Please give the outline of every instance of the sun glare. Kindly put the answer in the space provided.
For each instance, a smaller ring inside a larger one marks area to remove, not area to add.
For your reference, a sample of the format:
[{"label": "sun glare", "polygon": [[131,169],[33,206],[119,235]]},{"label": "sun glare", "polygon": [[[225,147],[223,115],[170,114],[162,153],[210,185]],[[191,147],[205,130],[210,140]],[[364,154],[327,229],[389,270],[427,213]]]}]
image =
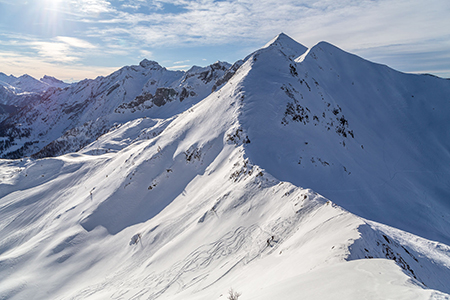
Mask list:
[{"label": "sun glare", "polygon": [[63,0],[43,0],[45,8],[46,7],[52,9],[57,9],[62,1]]},{"label": "sun glare", "polygon": [[63,0],[40,0],[40,7],[36,7],[36,13],[37,23],[40,27],[41,31],[47,35],[59,35],[63,34],[65,28],[64,23],[64,16],[63,16],[65,8],[64,9],[65,4]]}]

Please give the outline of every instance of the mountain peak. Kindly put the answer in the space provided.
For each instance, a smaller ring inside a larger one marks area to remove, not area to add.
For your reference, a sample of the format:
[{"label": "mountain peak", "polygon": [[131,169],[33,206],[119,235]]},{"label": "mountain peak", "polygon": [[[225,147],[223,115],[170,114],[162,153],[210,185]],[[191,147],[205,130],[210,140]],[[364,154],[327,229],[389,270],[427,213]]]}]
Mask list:
[{"label": "mountain peak", "polygon": [[62,83],[64,82],[54,77],[46,75],[44,75],[40,80],[40,81],[48,83],[56,82],[61,83]]},{"label": "mountain peak", "polygon": [[30,75],[26,74],[21,75],[18,79],[31,79],[38,80],[36,79]]},{"label": "mountain peak", "polygon": [[282,41],[291,41],[297,43],[296,41],[295,41],[287,35],[284,33],[282,32],[276,36],[263,47],[264,48],[265,48],[277,42]]},{"label": "mountain peak", "polygon": [[163,68],[155,61],[153,61],[146,59],[144,59],[138,64],[142,67],[148,69],[148,68],[155,69],[159,69]]},{"label": "mountain peak", "polygon": [[344,51],[338,47],[326,41],[321,41],[318,43],[310,49],[319,48],[320,48],[324,50],[333,51],[346,52]]},{"label": "mountain peak", "polygon": [[62,81],[54,77],[46,75],[43,75],[45,76],[41,78],[40,81],[45,83],[51,86],[62,88],[63,88],[69,85],[69,84]]},{"label": "mountain peak", "polygon": [[46,75],[45,75],[40,79],[41,81],[48,80],[53,80],[51,81],[55,80],[59,80],[54,77]]},{"label": "mountain peak", "polygon": [[283,33],[280,33],[265,45],[261,49],[267,48],[274,47],[278,48],[290,56],[299,56],[306,52],[309,49],[296,41],[287,35]]}]

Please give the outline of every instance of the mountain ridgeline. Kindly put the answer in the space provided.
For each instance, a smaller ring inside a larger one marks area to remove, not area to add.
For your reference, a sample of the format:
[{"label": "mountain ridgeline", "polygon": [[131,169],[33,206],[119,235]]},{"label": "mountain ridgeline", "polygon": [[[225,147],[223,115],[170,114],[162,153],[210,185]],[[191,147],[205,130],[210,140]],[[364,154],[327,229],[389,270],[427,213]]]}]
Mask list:
[{"label": "mountain ridgeline", "polygon": [[[63,85],[58,81],[47,76],[39,81],[34,80],[32,87],[25,92],[18,92],[10,88],[8,96],[2,97],[2,105],[16,105],[16,111],[9,113],[0,125],[0,156],[4,158],[20,158],[25,156],[42,157],[51,157],[79,150],[112,128],[116,124],[131,120],[138,116],[165,117],[181,112],[207,96],[221,84],[225,83],[224,76],[233,71],[227,63],[218,62],[207,67],[192,67],[188,72],[167,70],[154,61],[144,60],[137,66],[126,66],[106,77],[99,77],[93,80],[85,80],[69,85]],[[174,101],[184,103],[167,112],[155,109]],[[23,86],[23,80],[8,80],[8,85]]]},{"label": "mountain ridgeline", "polygon": [[337,294],[349,299],[450,299],[450,134],[450,81],[430,75],[405,74],[346,52],[326,42],[307,48],[282,33],[263,47],[231,65],[222,61],[206,67],[193,67],[188,71],[169,71],[153,61],[144,60],[139,65],[124,67],[108,76],[66,85],[55,79],[33,81],[33,89],[14,83],[19,79],[6,76],[0,77],[5,95],[1,100],[0,147],[0,256],[0,299],[89,299],[110,298],[133,299],[222,299],[230,287],[248,299],[298,299],[298,295],[310,299],[333,299]]}]

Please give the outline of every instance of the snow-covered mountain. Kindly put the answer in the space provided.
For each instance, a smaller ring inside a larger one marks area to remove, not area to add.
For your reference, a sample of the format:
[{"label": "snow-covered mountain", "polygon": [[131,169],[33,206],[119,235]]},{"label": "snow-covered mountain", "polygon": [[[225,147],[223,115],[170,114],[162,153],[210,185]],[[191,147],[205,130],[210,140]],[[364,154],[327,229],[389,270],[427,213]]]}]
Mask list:
[{"label": "snow-covered mountain", "polygon": [[50,87],[63,88],[64,88],[70,85],[56,78],[51,76],[45,75],[44,77],[39,80],[42,82],[47,83]]},{"label": "snow-covered mountain", "polygon": [[[45,157],[59,155],[70,152],[77,151],[106,132],[117,123],[122,123],[136,118],[140,116],[155,116],[167,118],[172,115],[183,111],[211,93],[212,88],[217,88],[217,81],[223,77],[230,67],[228,63],[218,62],[207,67],[193,67],[187,71],[171,71],[164,68],[154,61],[143,60],[138,66],[126,66],[106,77],[99,77],[94,80],[85,80],[63,88],[55,88],[47,90],[39,100],[31,102],[17,113],[11,116],[0,124],[0,134],[5,140],[0,146],[0,156],[7,158],[19,158],[25,156]],[[49,77],[43,77],[44,81],[57,85],[58,81]],[[163,106],[168,106],[164,109],[158,109]]]},{"label": "snow-covered mountain", "polygon": [[28,75],[19,76],[18,78],[12,75],[7,75],[0,72],[0,122],[13,115],[21,108],[27,105],[31,105],[39,100],[41,96],[44,92],[53,88],[63,88],[69,85],[53,77],[45,76],[39,80],[36,79]]},{"label": "snow-covered mountain", "polygon": [[[3,73],[0,73],[0,85],[10,90],[11,90],[17,94],[22,93],[41,93],[45,91],[51,87],[64,87],[68,85],[63,82],[51,77],[46,76],[40,80],[38,80],[27,74],[17,77],[10,75],[9,76]],[[14,104],[12,103],[2,103],[5,104]]]},{"label": "snow-covered mountain", "polygon": [[[51,124],[44,135],[58,138],[38,153],[43,156],[65,151],[82,140],[96,139],[76,152],[50,158],[0,159],[0,299],[227,299],[230,288],[242,294],[241,299],[450,299],[449,169],[448,121],[450,81],[426,75],[403,74],[387,67],[369,62],[323,42],[308,49],[281,33],[265,46],[232,66],[220,63],[204,68],[195,67],[187,72],[171,72],[150,61],[122,69],[104,78],[81,82],[64,89],[47,92],[35,110],[29,107],[16,117],[35,125],[29,136]],[[58,118],[43,120],[33,115],[53,109]]]}]

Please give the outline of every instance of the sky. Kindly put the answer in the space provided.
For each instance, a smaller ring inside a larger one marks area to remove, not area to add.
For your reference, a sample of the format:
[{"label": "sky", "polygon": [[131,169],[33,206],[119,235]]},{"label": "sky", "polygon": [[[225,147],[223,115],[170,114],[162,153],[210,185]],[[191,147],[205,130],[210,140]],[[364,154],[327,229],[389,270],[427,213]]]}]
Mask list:
[{"label": "sky", "polygon": [[107,75],[125,65],[136,65],[144,58],[156,61],[165,68],[186,70],[193,65],[206,66],[219,60],[232,63],[258,49],[282,31],[308,48],[321,41],[327,41],[344,50],[404,72],[429,73],[450,79],[450,1],[444,0],[253,0],[27,0],[0,0],[0,72],[17,76],[28,74],[36,78],[48,75],[70,82]]}]

